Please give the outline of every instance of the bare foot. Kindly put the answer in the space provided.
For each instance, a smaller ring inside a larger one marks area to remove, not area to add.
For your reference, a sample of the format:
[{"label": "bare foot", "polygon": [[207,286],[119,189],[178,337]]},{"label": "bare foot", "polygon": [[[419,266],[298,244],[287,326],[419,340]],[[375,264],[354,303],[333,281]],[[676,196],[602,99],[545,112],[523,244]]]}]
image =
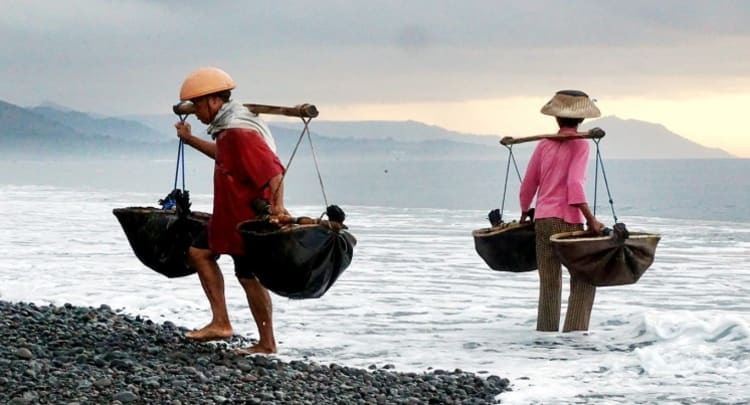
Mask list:
[{"label": "bare foot", "polygon": [[267,354],[271,354],[276,353],[276,347],[271,347],[261,346],[260,344],[256,344],[246,348],[235,349],[235,353],[239,355]]},{"label": "bare foot", "polygon": [[190,331],[185,334],[185,337],[191,340],[204,342],[202,341],[225,340],[231,338],[233,334],[233,331],[231,327],[217,327],[209,325],[198,330]]}]

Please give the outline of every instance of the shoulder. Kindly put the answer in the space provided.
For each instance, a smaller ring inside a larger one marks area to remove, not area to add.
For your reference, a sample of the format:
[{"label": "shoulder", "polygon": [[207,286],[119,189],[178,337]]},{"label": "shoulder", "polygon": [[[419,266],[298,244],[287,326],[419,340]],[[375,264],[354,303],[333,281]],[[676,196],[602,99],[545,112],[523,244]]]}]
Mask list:
[{"label": "shoulder", "polygon": [[233,128],[228,128],[223,131],[222,134],[227,135],[236,135],[240,136],[255,135],[255,136],[262,135],[256,130],[248,128],[244,128],[232,127]]},{"label": "shoulder", "polygon": [[222,133],[220,139],[227,143],[236,144],[245,144],[252,145],[258,143],[264,143],[262,135],[256,130],[245,128],[226,128]]},{"label": "shoulder", "polygon": [[563,142],[559,140],[549,139],[541,139],[538,143],[534,149],[533,154],[544,154],[551,153],[557,150]]},{"label": "shoulder", "polygon": [[588,150],[589,148],[589,141],[590,140],[581,138],[582,139],[573,139],[565,142],[569,145],[570,149],[579,150]]}]

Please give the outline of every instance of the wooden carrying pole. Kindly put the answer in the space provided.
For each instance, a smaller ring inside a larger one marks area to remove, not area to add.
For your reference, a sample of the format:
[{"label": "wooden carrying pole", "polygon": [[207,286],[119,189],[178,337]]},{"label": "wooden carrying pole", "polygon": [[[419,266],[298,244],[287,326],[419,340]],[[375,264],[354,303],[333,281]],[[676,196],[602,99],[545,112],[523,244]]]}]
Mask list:
[{"label": "wooden carrying pole", "polygon": [[303,104],[290,107],[265,105],[259,104],[252,104],[248,103],[243,105],[246,107],[252,112],[256,114],[269,114],[289,116],[305,118],[314,118],[318,116],[318,111],[314,104]]},{"label": "wooden carrying pole", "polygon": [[546,134],[537,135],[519,138],[510,137],[510,136],[503,137],[499,142],[503,145],[511,145],[528,142],[536,141],[544,139],[555,139],[559,140],[574,139],[597,139],[605,137],[605,131],[599,128],[593,128],[586,132],[578,132],[574,135]]}]

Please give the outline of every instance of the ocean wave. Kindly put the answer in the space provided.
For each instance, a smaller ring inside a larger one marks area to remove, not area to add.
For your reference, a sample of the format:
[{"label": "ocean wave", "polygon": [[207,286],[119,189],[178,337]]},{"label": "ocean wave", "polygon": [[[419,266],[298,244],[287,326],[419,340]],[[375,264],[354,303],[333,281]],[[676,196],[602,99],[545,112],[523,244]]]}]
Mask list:
[{"label": "ocean wave", "polygon": [[750,372],[750,329],[748,319],[735,315],[722,314],[709,311],[698,312],[690,311],[671,311],[645,313],[643,326],[646,336],[650,336],[654,339],[653,344],[634,350],[644,371],[651,376],[667,375],[684,377],[711,374],[740,374]]}]

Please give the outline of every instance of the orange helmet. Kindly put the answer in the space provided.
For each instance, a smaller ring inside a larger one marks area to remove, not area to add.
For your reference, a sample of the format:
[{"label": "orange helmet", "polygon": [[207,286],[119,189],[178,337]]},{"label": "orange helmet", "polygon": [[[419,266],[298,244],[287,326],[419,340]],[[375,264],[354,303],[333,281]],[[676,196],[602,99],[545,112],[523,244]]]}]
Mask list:
[{"label": "orange helmet", "polygon": [[226,90],[230,90],[235,88],[235,83],[231,77],[224,71],[215,67],[204,67],[196,70],[188,75],[184,81],[180,90],[180,100],[184,101]]}]

